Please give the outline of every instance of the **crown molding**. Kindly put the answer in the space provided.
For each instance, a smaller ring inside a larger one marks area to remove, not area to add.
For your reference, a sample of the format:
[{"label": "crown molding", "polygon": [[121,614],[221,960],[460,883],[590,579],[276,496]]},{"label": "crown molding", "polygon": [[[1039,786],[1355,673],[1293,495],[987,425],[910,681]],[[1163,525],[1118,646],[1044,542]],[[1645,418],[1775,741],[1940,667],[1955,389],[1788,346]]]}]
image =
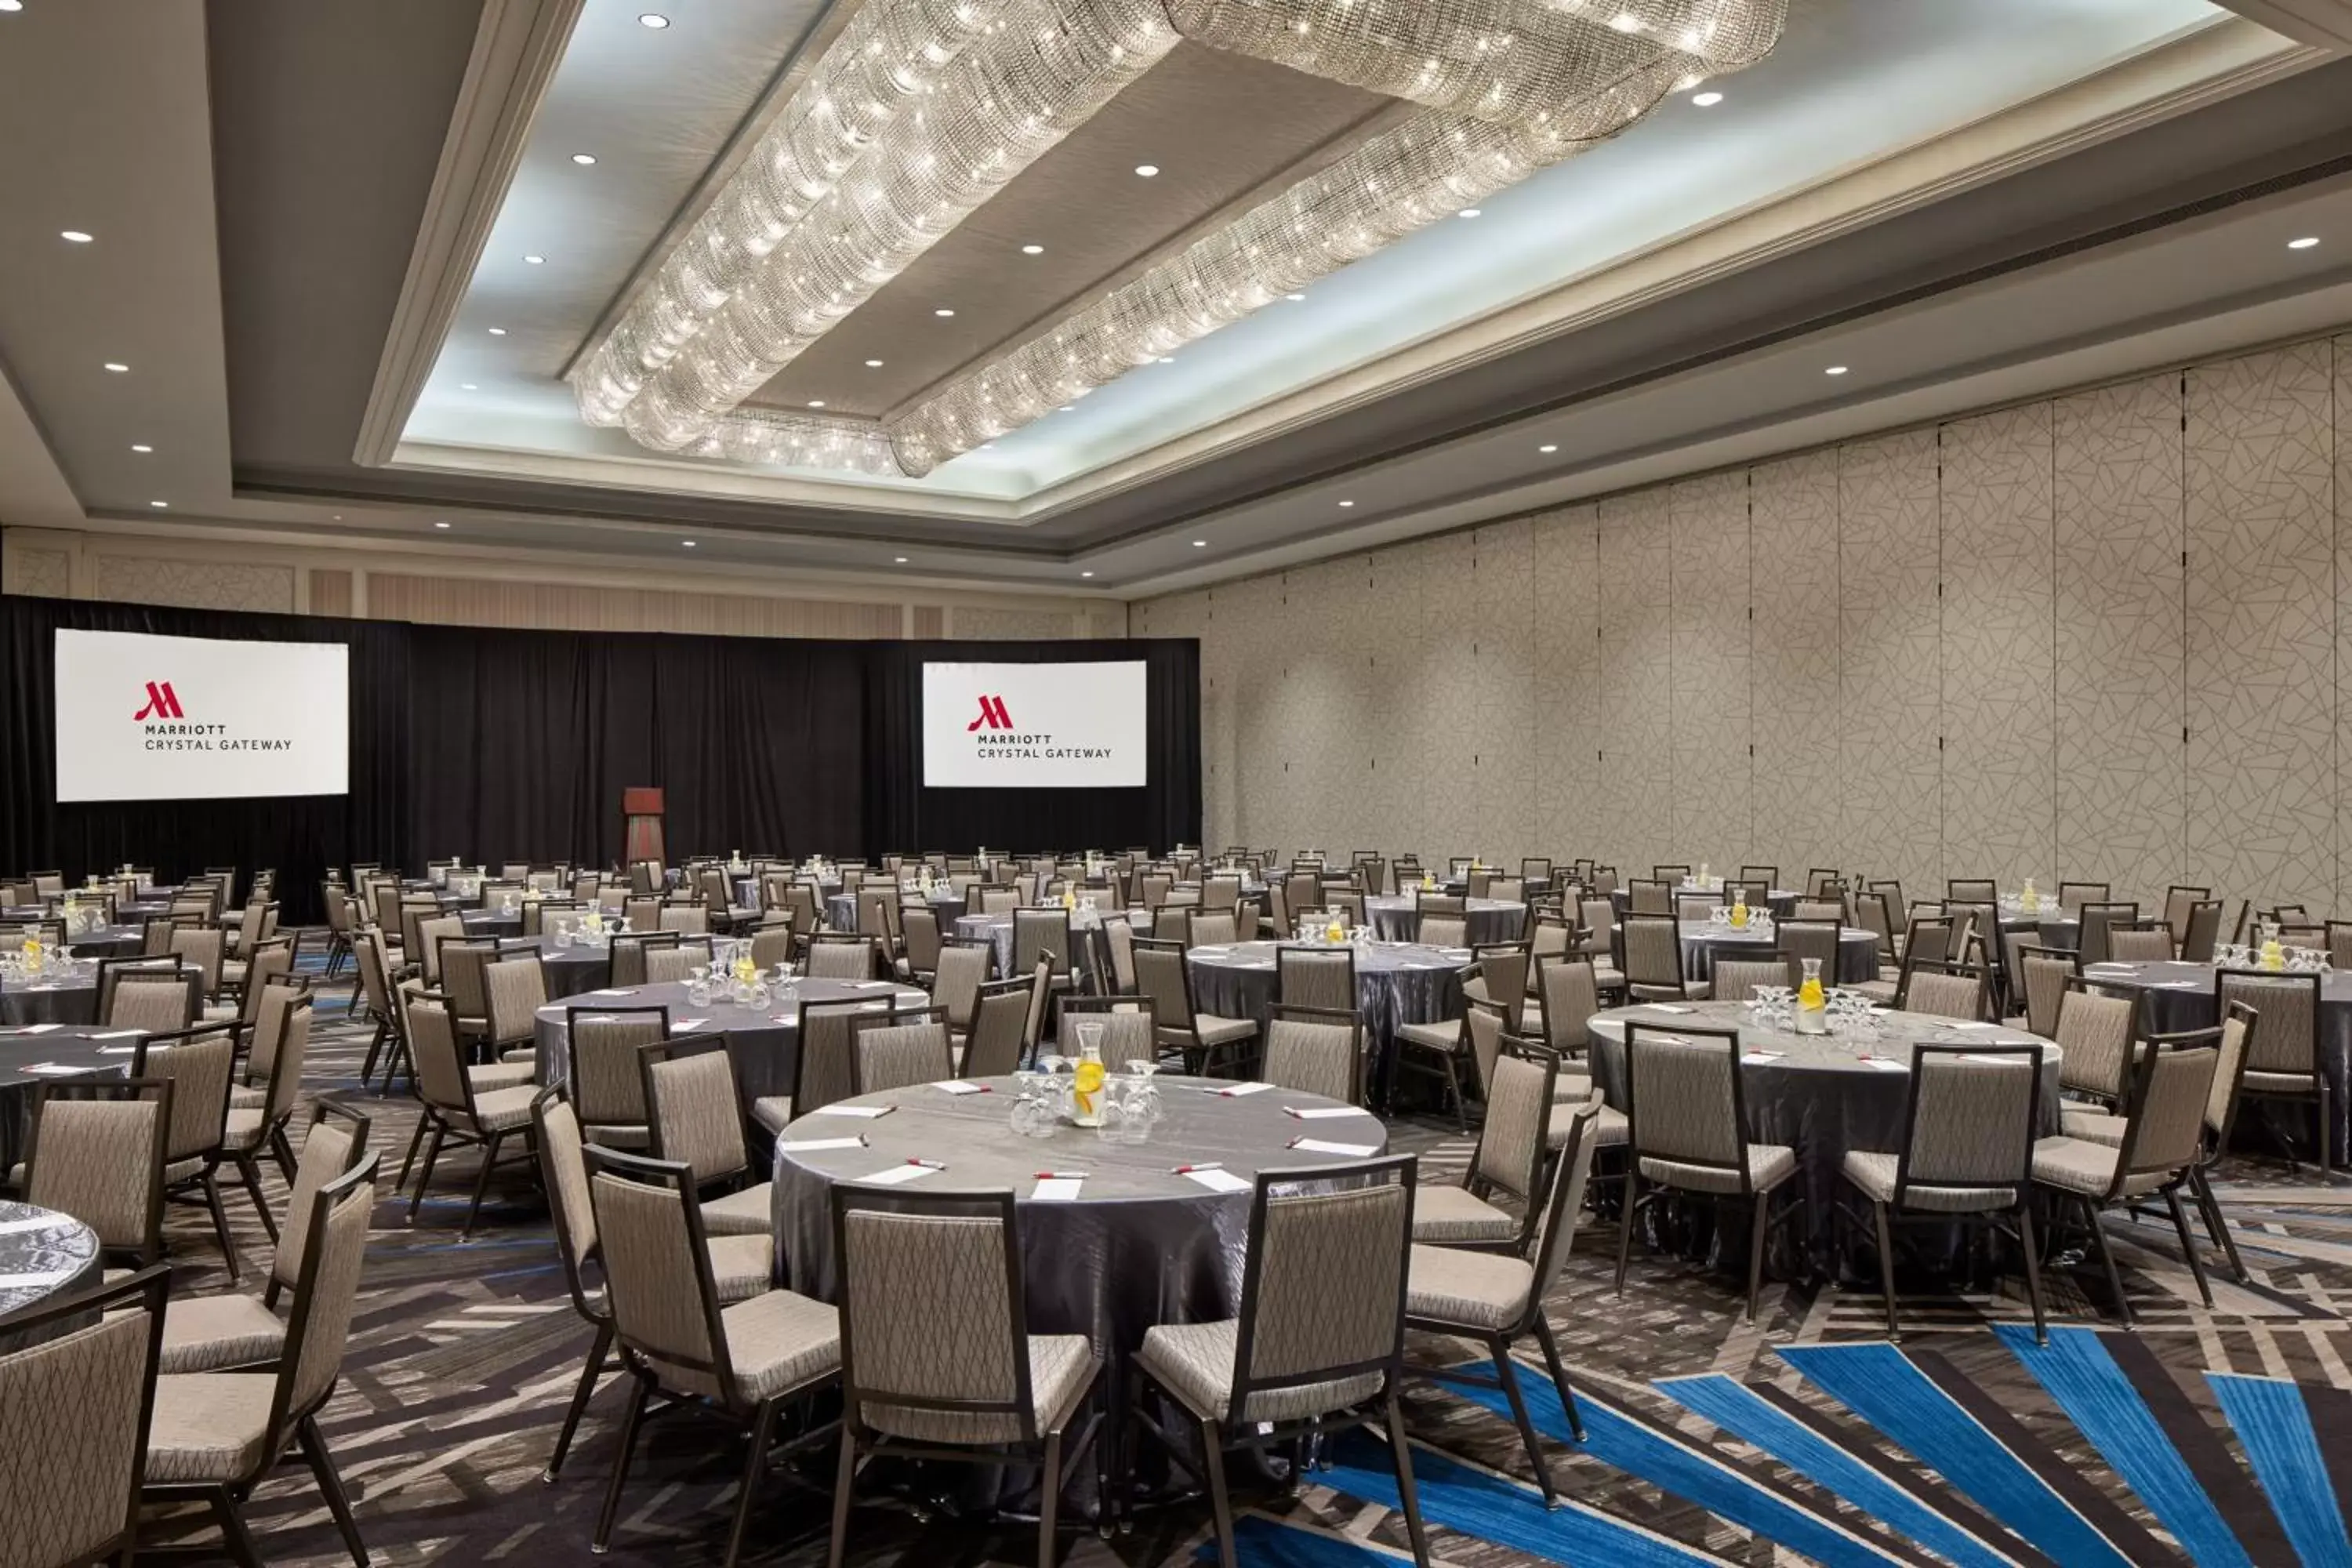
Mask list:
[{"label": "crown molding", "polygon": [[2233,11],[2284,36],[2312,46],[2340,51],[2352,49],[2352,0],[2217,0]]}]

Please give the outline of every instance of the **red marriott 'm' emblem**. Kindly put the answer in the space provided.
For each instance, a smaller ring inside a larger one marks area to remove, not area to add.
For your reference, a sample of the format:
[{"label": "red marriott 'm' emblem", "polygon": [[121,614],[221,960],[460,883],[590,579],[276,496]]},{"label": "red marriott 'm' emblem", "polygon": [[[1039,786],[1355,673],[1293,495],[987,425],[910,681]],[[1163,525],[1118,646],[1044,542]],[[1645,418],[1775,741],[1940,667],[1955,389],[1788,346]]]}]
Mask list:
[{"label": "red marriott 'm' emblem", "polygon": [[968,732],[979,730],[984,726],[993,730],[1010,730],[1013,724],[1002,697],[983,695],[980,697],[980,716],[966,727]]},{"label": "red marriott 'm' emblem", "polygon": [[145,686],[147,704],[133,716],[135,721],[150,719],[181,719],[185,716],[169,681],[160,683],[150,681]]}]

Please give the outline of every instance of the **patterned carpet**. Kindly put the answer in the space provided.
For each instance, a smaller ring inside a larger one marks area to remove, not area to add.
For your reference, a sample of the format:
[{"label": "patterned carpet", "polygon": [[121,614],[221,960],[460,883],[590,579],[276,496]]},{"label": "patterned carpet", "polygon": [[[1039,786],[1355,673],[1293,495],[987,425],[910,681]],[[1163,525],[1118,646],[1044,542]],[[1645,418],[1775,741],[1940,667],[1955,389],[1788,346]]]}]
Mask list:
[{"label": "patterned carpet", "polygon": [[[1459,1565],[1768,1563],[2352,1564],[2352,1187],[2315,1190],[2264,1160],[2230,1165],[2222,1195],[2255,1283],[2215,1282],[2216,1308],[2202,1309],[2166,1228],[2116,1219],[2109,1232],[2141,1323],[2135,1332],[2101,1332],[2095,1266],[2051,1269],[2052,1347],[2035,1350],[2017,1294],[1905,1295],[1905,1339],[1888,1347],[1874,1292],[1769,1285],[1760,1323],[1745,1325],[1735,1273],[1662,1255],[1638,1257],[1622,1299],[1609,1285],[1613,1229],[1583,1233],[1549,1308],[1591,1430],[1577,1447],[1540,1375],[1526,1380],[1564,1505],[1546,1511],[1500,1395],[1416,1380],[1408,1390],[1409,1425],[1434,1556]],[[517,1169],[496,1181],[475,1241],[456,1240],[475,1167],[471,1154],[446,1161],[414,1225],[389,1197],[379,1206],[345,1378],[322,1420],[378,1563],[546,1563],[584,1561],[623,1401],[609,1383],[592,1406],[560,1483],[540,1479],[589,1336],[570,1309],[542,1204]],[[1383,1445],[1353,1436],[1295,1493],[1236,1482],[1245,1564],[1347,1568],[1400,1559],[1408,1546]],[[740,1468],[740,1438],[684,1411],[658,1418],[625,1494],[610,1562],[690,1565],[719,1561]],[[861,1565],[1032,1563],[1034,1527],[961,1518],[934,1500],[860,1494],[848,1557]],[[352,1087],[369,1029],[351,1023],[341,982],[321,997],[308,1079],[378,1116],[371,1142],[394,1168],[415,1122],[406,1102]],[[831,1454],[821,1450],[798,1484],[776,1471],[752,1523],[749,1562],[803,1565],[824,1561]],[[265,1485],[247,1514],[272,1563],[348,1562],[317,1493],[297,1462]],[[1180,1503],[1146,1515],[1113,1542],[1066,1531],[1066,1563],[1136,1565],[1210,1561],[1207,1508]],[[184,1290],[219,1289],[224,1273],[201,1214],[175,1211],[167,1222]],[[1403,1121],[1391,1139],[1422,1153],[1424,1180],[1457,1179],[1471,1149],[1448,1122]],[[268,1255],[249,1205],[229,1206],[251,1280]],[[1416,1364],[1449,1366],[1479,1353],[1458,1342],[1415,1340]]]}]

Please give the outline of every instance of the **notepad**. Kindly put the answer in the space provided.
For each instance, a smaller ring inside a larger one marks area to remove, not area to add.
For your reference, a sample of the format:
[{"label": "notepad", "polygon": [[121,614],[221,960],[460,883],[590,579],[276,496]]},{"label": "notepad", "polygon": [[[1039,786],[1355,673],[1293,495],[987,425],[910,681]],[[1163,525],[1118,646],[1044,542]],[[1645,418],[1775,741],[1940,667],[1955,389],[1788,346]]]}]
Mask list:
[{"label": "notepad", "polygon": [[1328,1107],[1284,1107],[1286,1113],[1299,1120],[1320,1120],[1370,1115],[1370,1111],[1349,1106]]},{"label": "notepad", "polygon": [[887,981],[869,980],[849,983],[852,989],[862,990],[887,989],[895,989],[895,983]]},{"label": "notepad", "polygon": [[99,1040],[108,1040],[141,1037],[144,1032],[138,1029],[121,1029],[93,1035],[89,1037]]},{"label": "notepad", "polygon": [[63,1026],[57,1023],[42,1023],[21,1026],[6,1032],[18,1035],[40,1035],[54,1031]]},{"label": "notepad", "polygon": [[679,1019],[673,1026],[673,1033],[690,1032],[708,1026],[712,1021],[708,1018]]},{"label": "notepad", "polygon": [[1945,1026],[1959,1031],[1975,1031],[1994,1029],[2000,1026],[1992,1023],[1984,1021],[1961,1021],[1951,1023]]},{"label": "notepad", "polygon": [[897,1185],[915,1181],[936,1173],[938,1167],[910,1163],[904,1163],[889,1167],[860,1180],[868,1184]]},{"label": "notepad", "polygon": [[1693,1007],[1661,1004],[1643,1004],[1645,1010],[1670,1015],[1688,1015],[1695,1011]]},{"label": "notepad", "polygon": [[1207,1091],[1219,1097],[1227,1098],[1240,1098],[1275,1089],[1276,1085],[1265,1081],[1249,1081]]},{"label": "notepad", "polygon": [[988,1086],[969,1080],[953,1079],[936,1082],[929,1087],[954,1097],[988,1092]]},{"label": "notepad", "polygon": [[0,1289],[26,1289],[53,1285],[67,1279],[79,1271],[77,1268],[37,1273],[16,1273],[0,1274]]},{"label": "notepad", "polygon": [[588,994],[602,996],[628,996],[634,994],[634,989],[625,988],[614,989],[609,988],[592,991]]},{"label": "notepad", "polygon": [[1084,1177],[1057,1177],[1038,1179],[1030,1196],[1036,1201],[1074,1201],[1080,1197],[1084,1181]]},{"label": "notepad", "polygon": [[136,1045],[113,1045],[98,1047],[100,1055],[135,1055],[138,1049]]},{"label": "notepad", "polygon": [[80,1076],[89,1069],[80,1066],[53,1062],[27,1065],[21,1070],[31,1075],[49,1077]]},{"label": "notepad", "polygon": [[1194,1170],[1183,1173],[1186,1178],[1212,1192],[1223,1193],[1251,1190],[1251,1183],[1221,1168],[1210,1168]]},{"label": "notepad", "polygon": [[835,1104],[819,1108],[809,1114],[865,1120],[875,1120],[889,1113],[896,1109],[895,1105],[875,1106],[856,1106],[843,1104]]},{"label": "notepad", "polygon": [[866,1141],[861,1137],[835,1138],[779,1142],[775,1146],[779,1152],[803,1153],[864,1147]]},{"label": "notepad", "polygon": [[1785,1053],[1777,1051],[1759,1051],[1744,1052],[1740,1058],[1743,1063],[1753,1064],[1769,1063],[1782,1058]]},{"label": "notepad", "polygon": [[1860,1058],[1864,1066],[1874,1070],[1892,1072],[1905,1072],[1908,1070],[1908,1065],[1902,1061],[1883,1058]]},{"label": "notepad", "polygon": [[1349,1158],[1370,1158],[1378,1153],[1378,1146],[1339,1142],[1302,1137],[1289,1145],[1294,1151],[1328,1154]]}]

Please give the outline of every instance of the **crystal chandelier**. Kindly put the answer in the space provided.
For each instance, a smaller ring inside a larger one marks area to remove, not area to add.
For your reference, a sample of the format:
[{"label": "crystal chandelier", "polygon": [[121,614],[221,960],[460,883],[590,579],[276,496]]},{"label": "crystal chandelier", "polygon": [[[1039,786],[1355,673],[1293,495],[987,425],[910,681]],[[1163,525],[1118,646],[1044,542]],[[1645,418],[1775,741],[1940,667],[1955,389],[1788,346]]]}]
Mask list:
[{"label": "crystal chandelier", "polygon": [[[712,206],[662,262],[649,285],[571,375],[584,416],[661,450],[874,475],[920,475],[1625,129],[1678,87],[1755,62],[1779,39],[1788,0],[868,0]],[[1422,111],[1151,267],[1141,275],[883,421],[769,413],[741,405],[785,365],[1182,39],[1255,57],[1420,104]]]}]

